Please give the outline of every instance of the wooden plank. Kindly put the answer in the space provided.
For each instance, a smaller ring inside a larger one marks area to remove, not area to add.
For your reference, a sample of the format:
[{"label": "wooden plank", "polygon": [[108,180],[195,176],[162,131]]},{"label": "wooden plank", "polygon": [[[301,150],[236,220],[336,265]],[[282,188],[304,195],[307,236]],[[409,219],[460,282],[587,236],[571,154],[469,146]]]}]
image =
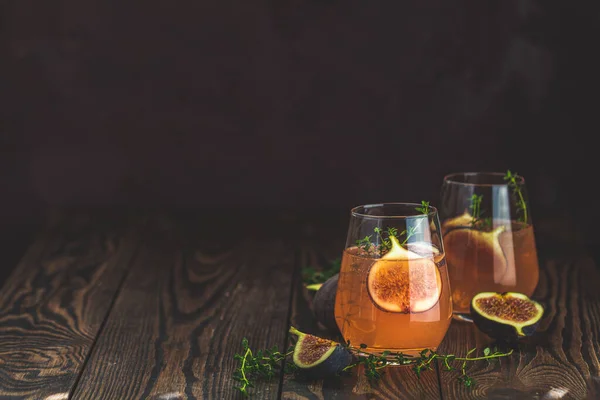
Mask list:
[{"label": "wooden plank", "polygon": [[[285,376],[282,389],[282,399],[289,399],[439,399],[440,395],[437,370],[424,372],[419,380],[409,366],[387,368],[381,380],[375,384],[370,384],[364,377],[361,369],[357,370],[348,375],[316,381],[304,381],[291,375]],[[312,294],[306,291],[299,276],[294,285],[294,289],[291,324],[299,330],[336,340],[341,340],[336,334],[325,330],[316,322],[311,309]],[[324,269],[330,261],[341,256],[345,234],[342,229],[337,235],[333,236],[322,235],[317,239],[304,245],[300,257],[300,266],[316,266]]]},{"label": "wooden plank", "polygon": [[[456,381],[457,372],[441,372],[441,385],[444,398],[477,399],[490,398],[597,399],[600,379],[600,290],[600,275],[591,258],[573,259],[544,259],[540,282],[534,296],[546,305],[546,314],[535,335],[523,341],[518,352],[496,364],[492,364],[482,361],[469,367],[468,372],[476,381],[476,386],[470,390]],[[454,322],[439,351],[463,355],[470,347],[482,348],[491,343],[490,339],[478,331],[472,324]]]},{"label": "wooden plank", "polygon": [[[209,240],[217,237],[218,225],[202,220],[198,222],[208,234],[194,239],[171,217],[157,219],[146,233],[143,246],[123,287],[74,394],[77,399],[217,399],[240,398],[233,388],[232,375],[237,364],[233,355],[241,350],[241,339],[246,336],[252,348],[283,347],[286,337],[294,258],[294,252],[280,240],[272,237],[280,234],[275,228],[269,236],[260,235],[254,228],[266,223],[261,220],[248,228],[229,215],[227,221],[220,219],[221,227],[225,223],[233,229],[215,240],[214,247]],[[254,398],[273,399],[278,397],[279,378],[269,383],[260,383],[253,390]]]},{"label": "wooden plank", "polygon": [[0,291],[0,398],[65,398],[71,391],[116,293],[135,250],[135,239],[127,234],[124,221],[105,215],[91,215],[87,213],[68,213],[51,218],[45,230],[37,238]]}]

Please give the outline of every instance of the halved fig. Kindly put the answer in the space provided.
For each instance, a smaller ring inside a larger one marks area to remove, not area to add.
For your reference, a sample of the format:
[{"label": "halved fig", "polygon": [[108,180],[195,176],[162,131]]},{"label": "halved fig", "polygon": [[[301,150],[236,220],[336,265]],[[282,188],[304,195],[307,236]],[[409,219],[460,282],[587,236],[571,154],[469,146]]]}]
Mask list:
[{"label": "halved fig", "polygon": [[[501,245],[499,237],[506,229],[505,225],[501,225],[490,231],[485,231],[469,228],[461,228],[449,230],[443,238],[446,255],[446,260],[449,265],[460,266],[466,271],[475,270],[483,280],[493,280],[494,283],[509,286],[514,286],[516,278],[514,264],[514,256],[506,252],[513,249],[504,249]],[[490,278],[482,278],[488,274]]]},{"label": "halved fig", "polygon": [[352,353],[338,342],[302,332],[291,326],[289,332],[297,336],[298,340],[295,345],[292,358],[294,363],[304,375],[321,378],[339,373],[352,362]]},{"label": "halved fig", "polygon": [[472,226],[473,217],[466,209],[464,213],[456,217],[445,220],[442,224],[442,235],[446,234],[450,230],[458,228],[468,228]]},{"label": "halved fig", "polygon": [[441,277],[438,269],[433,260],[402,247],[396,237],[390,237],[393,248],[371,266],[367,278],[367,289],[373,303],[383,311],[401,313],[417,313],[426,311],[434,307],[438,302],[442,288]]},{"label": "halved fig", "polygon": [[489,336],[498,340],[513,341],[524,337],[531,336],[535,331],[544,314],[544,309],[542,305],[536,301],[531,299],[526,294],[515,292],[507,292],[503,293],[493,292],[482,292],[475,295],[472,300],[470,305],[473,321],[480,330]]}]

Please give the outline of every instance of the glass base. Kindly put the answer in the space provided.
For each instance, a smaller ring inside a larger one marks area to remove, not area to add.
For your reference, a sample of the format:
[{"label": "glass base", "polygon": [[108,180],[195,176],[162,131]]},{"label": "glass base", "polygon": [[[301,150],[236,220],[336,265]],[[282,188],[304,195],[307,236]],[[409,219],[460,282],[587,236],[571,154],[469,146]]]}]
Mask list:
[{"label": "glass base", "polygon": [[470,313],[464,313],[454,312],[453,315],[453,319],[464,322],[468,322],[472,323],[473,321],[472,317],[471,317]]},{"label": "glass base", "polygon": [[[407,365],[405,364],[401,364],[397,362],[396,354],[401,353],[406,356],[418,356],[423,349],[424,348],[414,349],[388,349],[390,350],[369,348],[363,349],[351,348],[353,353],[358,356],[370,356],[368,355],[383,356],[384,351],[388,351],[390,354],[384,357],[389,361],[389,365]],[[433,348],[430,349],[436,351],[437,347]]]}]

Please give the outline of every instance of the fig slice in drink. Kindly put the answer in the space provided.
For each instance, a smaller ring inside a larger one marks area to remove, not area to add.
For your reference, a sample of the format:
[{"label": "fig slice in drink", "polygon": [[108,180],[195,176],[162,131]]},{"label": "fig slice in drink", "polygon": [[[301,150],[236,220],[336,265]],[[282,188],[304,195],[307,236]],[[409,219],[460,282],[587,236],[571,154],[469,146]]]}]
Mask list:
[{"label": "fig slice in drink", "polygon": [[490,275],[487,279],[497,284],[501,284],[507,286],[515,284],[514,263],[514,256],[505,252],[513,248],[511,247],[504,249],[500,242],[500,235],[506,231],[505,225],[501,225],[490,231],[483,231],[470,228],[455,229],[448,232],[444,237],[447,261],[454,265],[460,265],[469,266],[470,269],[478,271],[479,275],[483,276]]},{"label": "fig slice in drink", "polygon": [[460,228],[467,228],[472,226],[473,216],[466,210],[464,213],[456,217],[450,219],[446,221],[442,225],[442,234],[444,235],[453,229]]},{"label": "fig slice in drink", "polygon": [[371,266],[367,278],[367,284],[368,292],[374,304],[383,311],[398,313],[419,313],[432,309],[438,302],[442,289],[441,277],[438,269],[432,258],[426,258],[401,246],[396,237],[390,237],[393,248]]}]

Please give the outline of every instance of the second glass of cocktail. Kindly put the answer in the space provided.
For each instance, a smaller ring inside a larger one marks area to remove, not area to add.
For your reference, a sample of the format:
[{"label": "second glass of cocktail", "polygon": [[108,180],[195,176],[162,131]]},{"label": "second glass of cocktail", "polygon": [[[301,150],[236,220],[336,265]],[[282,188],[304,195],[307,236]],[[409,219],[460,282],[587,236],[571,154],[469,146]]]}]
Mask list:
[{"label": "second glass of cocktail", "polygon": [[407,355],[414,355],[424,349],[435,350],[444,338],[452,318],[451,294],[437,209],[424,203],[387,203],[358,206],[352,209],[346,243],[342,259],[335,304],[335,318],[344,340],[350,342],[350,347],[357,349],[361,347],[370,353],[401,352]]},{"label": "second glass of cocktail", "polygon": [[534,231],[524,178],[507,170],[507,173],[495,172],[468,172],[447,174],[444,178],[441,189],[440,208],[443,238],[445,246],[452,290],[454,316],[460,320],[471,321],[470,304],[473,296],[480,292],[519,292],[531,297],[540,278]]}]

